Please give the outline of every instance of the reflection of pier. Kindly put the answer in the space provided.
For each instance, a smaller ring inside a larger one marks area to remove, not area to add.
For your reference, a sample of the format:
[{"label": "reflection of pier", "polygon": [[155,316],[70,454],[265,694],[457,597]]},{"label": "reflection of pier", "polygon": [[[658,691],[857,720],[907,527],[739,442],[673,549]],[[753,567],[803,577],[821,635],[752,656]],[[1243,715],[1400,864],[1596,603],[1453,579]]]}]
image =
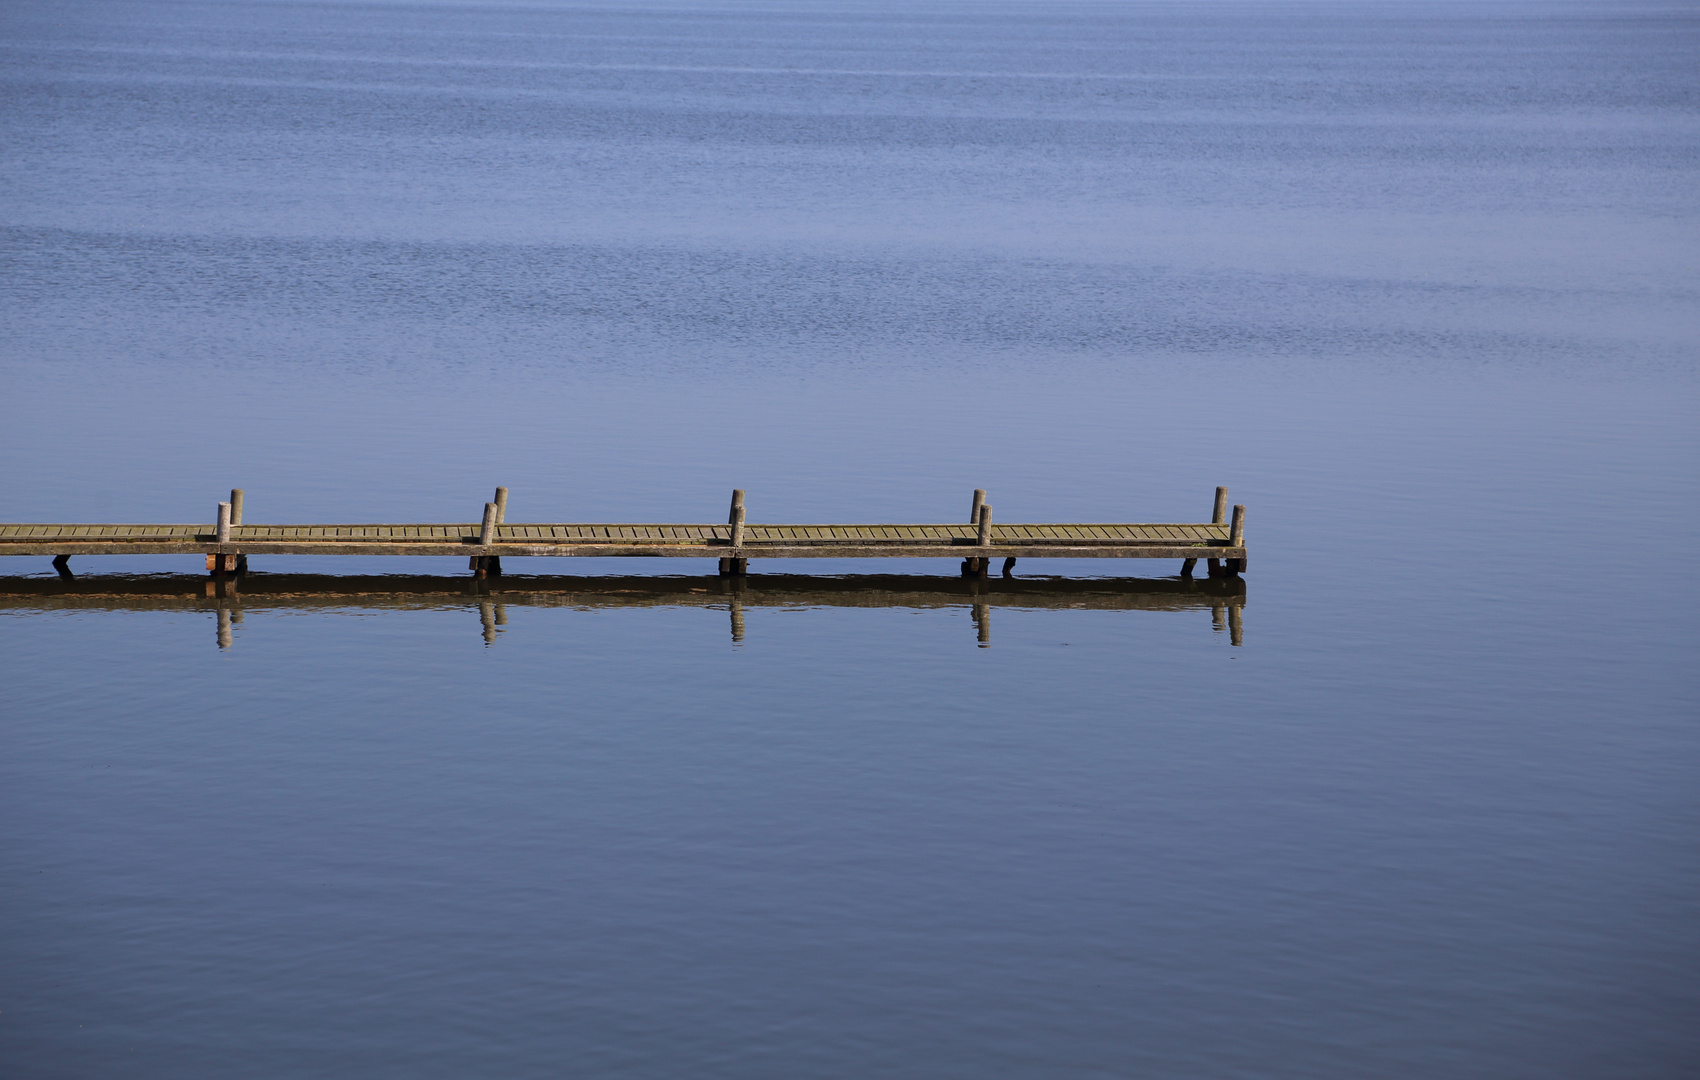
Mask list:
[{"label": "reflection of pier", "polygon": [[216,614],[219,647],[228,647],[245,610],[414,610],[476,608],[486,641],[493,642],[511,607],[562,607],[582,610],[649,607],[706,607],[729,611],[733,642],[743,642],[747,608],[969,608],[980,644],[989,646],[991,609],[1146,611],[1210,610],[1215,629],[1228,631],[1232,645],[1242,644],[1246,582],[1239,577],[1135,579],[974,578],[903,575],[695,577],[677,576],[505,577],[481,579],[455,577],[250,574],[216,579],[185,575],[95,576],[80,578],[0,578],[0,611],[204,611]]}]

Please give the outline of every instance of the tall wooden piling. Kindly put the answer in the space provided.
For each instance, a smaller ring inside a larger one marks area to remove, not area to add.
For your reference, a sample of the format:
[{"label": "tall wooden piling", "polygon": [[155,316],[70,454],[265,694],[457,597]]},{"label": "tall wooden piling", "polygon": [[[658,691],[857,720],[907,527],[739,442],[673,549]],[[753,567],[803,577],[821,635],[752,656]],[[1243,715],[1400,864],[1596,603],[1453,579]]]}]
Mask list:
[{"label": "tall wooden piling", "polygon": [[215,530],[216,542],[220,544],[227,544],[231,542],[232,512],[232,502],[218,502],[217,507],[217,516]]},{"label": "tall wooden piling", "polygon": [[975,489],[972,496],[971,509],[969,520],[969,524],[977,524],[979,519],[980,511],[986,500],[986,489]]},{"label": "tall wooden piling", "polygon": [[[1245,516],[1245,505],[1236,505],[1233,510],[1230,532],[1230,545],[1237,548],[1243,547]],[[1239,574],[1245,570],[1245,560],[1241,558],[1231,558],[1226,561],[1227,571],[1231,574]]]},{"label": "tall wooden piling", "polygon": [[[1212,518],[1212,524],[1221,524],[1227,521],[1227,508],[1228,488],[1219,485],[1215,490],[1215,497]],[[1209,576],[1214,577],[1220,575],[1222,563],[1219,558],[1210,558],[1207,562],[1207,568]]]},{"label": "tall wooden piling", "polygon": [[499,486],[495,489],[494,504],[496,511],[495,524],[500,525],[505,523],[505,512],[508,500],[508,488]]},{"label": "tall wooden piling", "polygon": [[[485,504],[479,535],[479,547],[487,550],[493,548],[497,538],[498,506],[494,501]],[[482,554],[471,557],[471,567],[479,578],[500,574],[499,556],[492,554]]]},{"label": "tall wooden piling", "polygon": [[242,488],[231,489],[230,497],[231,511],[231,525],[234,527],[243,525],[243,513],[245,492]]},{"label": "tall wooden piling", "polygon": [[[730,547],[735,550],[739,549],[743,546],[745,529],[745,489],[734,489],[729,514],[730,533],[729,538]],[[726,568],[727,572],[735,576],[742,576],[747,570],[747,558],[734,556],[722,561]]]}]

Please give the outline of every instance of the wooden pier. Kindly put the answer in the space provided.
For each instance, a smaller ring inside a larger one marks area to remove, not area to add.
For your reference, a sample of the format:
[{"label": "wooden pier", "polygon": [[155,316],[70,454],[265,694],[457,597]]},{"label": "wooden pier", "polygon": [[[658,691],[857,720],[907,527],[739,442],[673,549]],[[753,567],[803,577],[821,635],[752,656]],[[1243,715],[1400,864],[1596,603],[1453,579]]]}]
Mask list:
[{"label": "wooden pier", "polygon": [[743,490],[734,491],[727,524],[506,523],[507,488],[498,488],[479,523],[417,524],[244,524],[244,491],[234,489],[211,524],[0,524],[0,555],[51,556],[62,575],[68,575],[71,557],[100,555],[203,554],[214,576],[244,573],[249,557],[268,555],[468,556],[470,568],[480,577],[500,575],[502,556],[717,558],[722,575],[742,576],[750,559],[961,558],[963,576],[986,577],[994,559],[1003,559],[1006,575],[1020,558],[1176,559],[1182,561],[1182,577],[1190,577],[1198,559],[1208,559],[1212,575],[1238,576],[1246,567],[1243,505],[1228,513],[1226,488],[1217,488],[1212,520],[1206,523],[1155,523],[998,524],[982,490],[975,490],[967,524],[747,524]]}]

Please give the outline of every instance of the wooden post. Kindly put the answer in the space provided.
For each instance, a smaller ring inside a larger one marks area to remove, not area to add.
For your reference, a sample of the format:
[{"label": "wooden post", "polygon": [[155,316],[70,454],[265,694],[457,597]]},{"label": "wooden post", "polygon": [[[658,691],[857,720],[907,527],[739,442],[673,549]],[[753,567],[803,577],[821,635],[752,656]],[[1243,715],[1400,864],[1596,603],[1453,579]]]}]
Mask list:
[{"label": "wooden post", "polygon": [[[1244,542],[1245,507],[1241,505],[1236,505],[1233,510],[1232,520],[1230,530],[1230,545],[1236,547],[1242,547]],[[1226,560],[1226,567],[1229,575],[1236,575],[1244,571],[1245,565],[1245,559],[1236,557]]]},{"label": "wooden post", "polygon": [[499,525],[505,523],[505,511],[508,499],[508,488],[498,486],[495,490],[495,499],[494,504],[496,511],[495,524]]},{"label": "wooden post", "polygon": [[741,489],[734,489],[729,516],[730,532],[730,545],[734,550],[742,546],[744,538],[745,514],[745,491]]},{"label": "wooden post", "polygon": [[973,493],[969,523],[975,525],[979,521],[980,511],[985,502],[986,493],[985,489],[975,489]]},{"label": "wooden post", "polygon": [[[496,539],[498,508],[496,502],[485,503],[484,513],[479,536],[479,547],[486,549],[493,548]],[[472,565],[477,577],[482,578],[500,573],[499,558],[491,553],[472,557]]]},{"label": "wooden post", "polygon": [[241,526],[243,522],[244,489],[232,489],[230,498],[231,508],[231,526],[236,527]]},{"label": "wooden post", "polygon": [[978,544],[982,547],[989,547],[991,543],[992,508],[989,504],[982,504],[978,511]]},{"label": "wooden post", "polygon": [[230,538],[232,507],[231,502],[219,502],[217,508],[216,542],[220,544],[230,544]]},{"label": "wooden post", "polygon": [[1005,559],[1002,569],[1002,576],[1008,578],[1013,576],[1012,572],[1016,564],[1016,557],[1011,556]]},{"label": "wooden post", "polygon": [[69,557],[66,553],[53,557],[52,564],[60,578],[69,580],[74,579],[74,575],[69,568]]},{"label": "wooden post", "polygon": [[1189,558],[1183,561],[1183,565],[1181,571],[1181,577],[1190,579],[1193,575],[1194,569],[1197,562],[1197,558]]},{"label": "wooden post", "polygon": [[[1212,519],[1212,524],[1224,524],[1227,519],[1227,503],[1228,491],[1227,487],[1217,486],[1215,493],[1215,498]],[[1217,558],[1208,558],[1207,563],[1208,576],[1213,577],[1219,576],[1221,572],[1221,560]]]}]

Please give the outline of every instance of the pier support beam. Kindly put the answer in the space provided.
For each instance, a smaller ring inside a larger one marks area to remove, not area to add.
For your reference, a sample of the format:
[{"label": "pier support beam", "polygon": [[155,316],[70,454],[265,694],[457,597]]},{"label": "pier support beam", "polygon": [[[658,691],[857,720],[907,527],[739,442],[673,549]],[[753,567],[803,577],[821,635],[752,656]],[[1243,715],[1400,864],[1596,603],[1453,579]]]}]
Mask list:
[{"label": "pier support beam", "polygon": [[[497,539],[502,507],[498,502],[490,502],[485,504],[479,537],[479,546],[486,550],[492,548]],[[479,579],[501,575],[499,556],[493,555],[476,555],[471,557],[469,567]],[[497,496],[505,502],[506,488],[497,488]]]},{"label": "pier support beam", "polygon": [[1189,558],[1184,560],[1180,574],[1182,578],[1191,579],[1198,560],[1195,558]]},{"label": "pier support beam", "polygon": [[1007,578],[1013,576],[1013,570],[1017,561],[1016,557],[1007,557],[1004,562],[1002,569],[1002,576]]},{"label": "pier support beam", "polygon": [[69,568],[69,555],[61,554],[53,558],[52,564],[60,577],[67,580],[74,579],[74,575]]},{"label": "pier support beam", "polygon": [[723,577],[742,577],[747,575],[747,558],[720,558],[719,563],[719,574]]}]

